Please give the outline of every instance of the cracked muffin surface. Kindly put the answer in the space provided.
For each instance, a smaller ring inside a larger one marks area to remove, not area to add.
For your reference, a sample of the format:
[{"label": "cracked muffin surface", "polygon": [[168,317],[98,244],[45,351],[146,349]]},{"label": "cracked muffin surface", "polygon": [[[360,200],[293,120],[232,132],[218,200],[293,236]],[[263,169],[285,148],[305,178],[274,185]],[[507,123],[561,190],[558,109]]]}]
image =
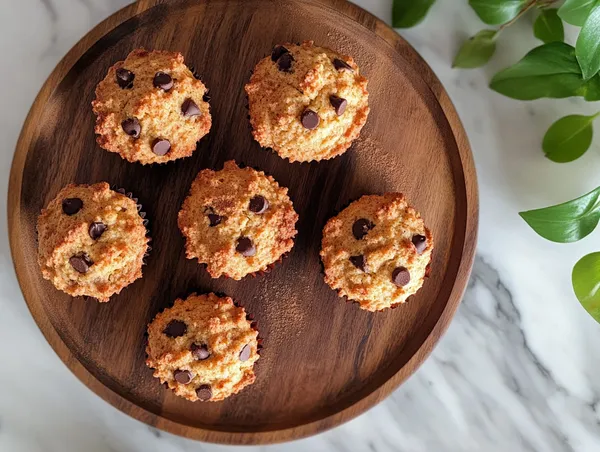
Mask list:
[{"label": "cracked muffin surface", "polygon": [[135,200],[110,188],[106,182],[90,185],[69,185],[62,189],[40,214],[37,224],[38,236],[38,261],[44,278],[51,281],[56,288],[72,296],[87,296],[105,302],[113,295],[118,293],[125,287],[142,276],[143,261],[148,249],[149,240],[144,221],[138,212],[138,206]]},{"label": "cracked muffin surface", "polygon": [[199,263],[206,264],[207,271],[214,278],[225,276],[238,280],[249,274],[266,270],[293,248],[293,239],[297,232],[295,226],[298,216],[288,195],[288,189],[280,186],[272,177],[248,167],[239,168],[234,161],[227,161],[219,172],[204,168],[195,179],[179,213],[178,225],[185,238],[186,257],[190,259],[197,258]]},{"label": "cracked muffin surface", "polygon": [[136,49],[130,53],[124,61],[119,61],[110,68],[107,75],[96,87],[96,98],[92,103],[93,110],[97,117],[95,130],[98,144],[107,151],[118,153],[123,158],[131,162],[139,162],[143,164],[164,163],[192,155],[199,140],[209,132],[212,122],[206,95],[208,90],[184,63],[184,58],[180,53],[163,51],[147,51],[143,49]]},{"label": "cracked muffin surface", "polygon": [[395,306],[404,302],[421,288],[428,273],[434,244],[432,234],[425,225],[419,213],[408,204],[404,196],[398,193],[387,193],[383,195],[366,195],[352,203],[336,216],[328,221],[323,231],[321,256],[325,271],[325,281],[332,288],[337,291],[339,295],[358,302],[361,308],[371,311],[376,311]]},{"label": "cracked muffin surface", "polygon": [[339,54],[327,48],[315,46],[312,41],[305,41],[300,45],[288,43],[274,47],[270,56],[263,58],[256,66],[249,82],[245,87],[248,96],[250,121],[254,138],[261,146],[275,150],[281,157],[300,162],[329,159],[345,152],[359,135],[369,113],[367,85],[367,79],[360,75],[358,66],[351,57]]},{"label": "cracked muffin surface", "polygon": [[258,332],[243,308],[236,306],[231,298],[218,296],[212,293],[204,295],[192,294],[185,299],[177,299],[173,306],[158,314],[148,326],[147,365],[154,370],[154,376],[180,396],[191,401],[220,401],[238,392],[255,381],[254,364],[259,358]]}]

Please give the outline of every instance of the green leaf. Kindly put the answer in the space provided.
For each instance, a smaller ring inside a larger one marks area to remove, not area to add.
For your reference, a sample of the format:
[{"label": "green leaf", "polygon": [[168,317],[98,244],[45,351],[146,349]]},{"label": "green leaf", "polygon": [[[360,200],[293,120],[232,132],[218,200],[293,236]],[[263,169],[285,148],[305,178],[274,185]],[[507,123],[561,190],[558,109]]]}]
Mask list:
[{"label": "green leaf", "polygon": [[408,28],[416,25],[424,19],[428,11],[435,1],[436,0],[393,0],[392,15],[392,25],[396,28]]},{"label": "green leaf", "polygon": [[495,40],[497,33],[495,30],[481,30],[475,35],[464,42],[455,58],[452,66],[462,68],[475,68],[485,65],[490,59],[494,53],[496,48],[496,44]]},{"label": "green leaf", "polygon": [[545,43],[564,40],[564,29],[563,24],[557,13],[558,9],[542,9],[535,21],[533,27],[535,37],[541,40]]},{"label": "green leaf", "polygon": [[553,242],[565,243],[577,241],[583,238],[592,232],[600,220],[600,186],[589,193],[580,197],[562,204],[540,209],[523,212],[518,213],[527,222],[532,229],[541,236]]},{"label": "green leaf", "polygon": [[576,263],[573,269],[572,276],[572,283],[574,291],[578,299],[584,308],[596,321],[600,323],[600,252],[595,252],[585,256]]},{"label": "green leaf", "polygon": [[592,9],[598,2],[598,0],[566,0],[564,4],[559,8],[558,13],[559,17],[569,24],[581,27],[584,24]]},{"label": "green leaf", "polygon": [[570,162],[582,156],[587,150],[591,144],[593,133],[593,128],[592,123],[596,116],[571,115],[562,118],[553,123],[544,136],[542,146],[544,152],[549,159],[555,162],[561,163]]},{"label": "green leaf", "polygon": [[595,6],[591,12],[580,31],[576,44],[576,53],[577,59],[581,68],[583,77],[587,80],[597,74],[600,69],[600,6]]},{"label": "green leaf", "polygon": [[521,60],[514,65],[499,72],[491,79],[490,88],[508,97],[521,100],[530,100],[547,97],[552,98],[562,98],[576,96],[581,96],[590,101],[600,100],[600,76],[596,76],[589,80],[583,80],[580,68],[575,55],[575,48],[563,42],[552,42],[533,49]]},{"label": "green leaf", "polygon": [[470,5],[483,22],[489,25],[497,25],[505,23],[515,18],[526,4],[527,0],[469,0]]}]

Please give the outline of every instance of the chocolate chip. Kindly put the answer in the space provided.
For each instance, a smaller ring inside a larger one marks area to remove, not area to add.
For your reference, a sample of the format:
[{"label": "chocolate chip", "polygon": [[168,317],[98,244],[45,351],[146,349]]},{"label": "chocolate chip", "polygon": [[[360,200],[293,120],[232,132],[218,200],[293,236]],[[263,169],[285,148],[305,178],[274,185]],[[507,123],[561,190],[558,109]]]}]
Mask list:
[{"label": "chocolate chip", "polygon": [[251,348],[249,344],[246,344],[242,349],[240,352],[239,357],[240,361],[246,361],[250,358],[251,352]]},{"label": "chocolate chip", "polygon": [[223,221],[223,217],[216,214],[210,213],[206,216],[208,216],[210,228],[218,225]]},{"label": "chocolate chip", "polygon": [[289,53],[289,50],[283,46],[279,45],[276,45],[272,50],[271,58],[274,62],[278,60],[281,56],[287,53]]},{"label": "chocolate chip", "polygon": [[135,74],[128,70],[123,68],[116,69],[116,80],[120,88],[125,89],[130,89],[133,87],[133,83],[135,76]]},{"label": "chocolate chip", "polygon": [[183,321],[177,320],[172,320],[168,324],[163,331],[164,334],[168,336],[173,338],[183,336],[187,331],[187,325]]},{"label": "chocolate chip", "polygon": [[249,210],[255,213],[260,214],[264,213],[268,208],[269,207],[269,203],[268,202],[263,196],[257,195],[250,200],[249,205]]},{"label": "chocolate chip", "polygon": [[106,231],[107,227],[104,223],[100,222],[94,222],[90,225],[89,230],[89,234],[92,239],[96,240],[100,238],[105,231]]},{"label": "chocolate chip", "polygon": [[89,267],[93,265],[93,262],[86,253],[81,252],[71,257],[69,261],[72,267],[78,272],[84,274],[89,270]]},{"label": "chocolate chip", "polygon": [[336,70],[340,71],[341,70],[346,70],[353,71],[353,69],[349,64],[344,61],[340,59],[337,58],[333,60],[333,64]]},{"label": "chocolate chip", "polygon": [[361,240],[369,231],[369,230],[373,229],[375,225],[367,219],[362,218],[355,221],[352,227],[352,232],[354,236],[357,240]]},{"label": "chocolate chip", "polygon": [[341,116],[345,111],[347,106],[347,102],[346,99],[341,98],[335,95],[331,95],[329,98],[331,104],[335,111],[337,115],[337,116]]},{"label": "chocolate chip", "polygon": [[356,256],[351,256],[349,259],[352,264],[356,267],[362,271],[366,273],[368,272],[367,266],[366,259],[364,255],[358,255]]},{"label": "chocolate chip", "polygon": [[279,71],[286,72],[291,72],[292,62],[293,64],[294,60],[293,56],[289,53],[285,53],[279,57],[277,61],[277,64]]},{"label": "chocolate chip", "polygon": [[199,400],[202,401],[207,401],[212,397],[212,393],[211,386],[206,384],[199,386],[196,390],[196,394]]},{"label": "chocolate chip", "polygon": [[244,237],[240,237],[237,242],[236,251],[247,257],[255,256],[256,249],[251,239]]},{"label": "chocolate chip", "polygon": [[176,370],[174,373],[174,379],[178,382],[182,384],[187,384],[191,382],[192,380],[192,375],[190,371],[186,370]]},{"label": "chocolate chip", "polygon": [[417,234],[412,237],[412,242],[415,247],[418,254],[422,254],[425,249],[426,249],[427,245],[427,241],[425,236]]},{"label": "chocolate chip", "polygon": [[170,90],[173,86],[173,80],[170,75],[163,72],[157,72],[154,77],[153,82],[154,87],[164,89],[162,90],[166,91]]},{"label": "chocolate chip", "polygon": [[211,98],[211,96],[207,91],[203,96],[203,101],[206,102],[210,102]]},{"label": "chocolate chip", "polygon": [[153,141],[152,148],[153,153],[159,156],[163,156],[167,154],[171,148],[171,145],[169,141],[165,139],[160,139],[158,138]]},{"label": "chocolate chip", "polygon": [[134,138],[138,138],[140,134],[141,130],[141,126],[139,122],[136,118],[128,118],[121,123],[122,127],[126,134]]},{"label": "chocolate chip", "polygon": [[395,285],[400,287],[404,286],[409,283],[410,279],[410,275],[408,270],[404,267],[398,267],[393,270],[392,275],[392,280]]},{"label": "chocolate chip", "polygon": [[187,98],[183,103],[181,108],[182,114],[186,117],[191,117],[200,115],[200,110],[198,106],[191,98]]},{"label": "chocolate chip", "polygon": [[302,125],[307,129],[312,130],[316,128],[320,123],[320,119],[318,115],[314,110],[306,109],[302,114],[301,119]]},{"label": "chocolate chip", "polygon": [[64,213],[69,216],[73,215],[77,213],[82,209],[83,205],[83,201],[79,198],[67,198],[62,201],[62,208]]},{"label": "chocolate chip", "polygon": [[198,360],[204,360],[210,357],[210,353],[208,350],[208,346],[204,344],[199,345],[194,343],[190,346],[191,353],[194,358]]}]

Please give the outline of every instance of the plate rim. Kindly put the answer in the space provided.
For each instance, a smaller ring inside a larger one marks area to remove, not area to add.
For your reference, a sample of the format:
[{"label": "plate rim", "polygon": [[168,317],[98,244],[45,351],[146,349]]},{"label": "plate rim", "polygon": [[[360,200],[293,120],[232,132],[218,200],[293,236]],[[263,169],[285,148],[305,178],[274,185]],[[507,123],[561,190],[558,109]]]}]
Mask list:
[{"label": "plate rim", "polygon": [[[401,51],[409,55],[413,66],[435,97],[450,126],[460,158],[465,192],[466,212],[463,249],[456,277],[445,307],[431,331],[418,349],[400,370],[383,384],[365,397],[333,414],[305,424],[276,430],[248,432],[213,430],[182,424],[146,410],[116,393],[91,374],[71,352],[51,323],[42,305],[35,300],[28,288],[25,267],[29,266],[20,251],[20,208],[23,171],[27,155],[37,136],[34,132],[45,105],[57,86],[72,67],[92,46],[108,32],[133,17],[166,1],[162,0],[140,0],[122,8],[102,21],[80,39],[66,54],[44,82],[27,115],[17,142],[10,171],[7,204],[8,233],[12,260],[19,285],[29,310],[38,327],[54,351],[76,377],[97,395],[125,414],[154,427],[188,438],[224,444],[273,444],[307,437],[328,430],[352,419],[363,413],[384,399],[418,369],[426,359],[447,329],[462,299],[474,261],[479,219],[479,201],[475,166],[466,133],[455,109],[445,89],[430,67],[410,44],[380,19],[358,6],[345,0],[308,0],[304,2],[334,10],[373,32],[387,43],[397,53]],[[208,0],[194,0],[204,3]]]}]

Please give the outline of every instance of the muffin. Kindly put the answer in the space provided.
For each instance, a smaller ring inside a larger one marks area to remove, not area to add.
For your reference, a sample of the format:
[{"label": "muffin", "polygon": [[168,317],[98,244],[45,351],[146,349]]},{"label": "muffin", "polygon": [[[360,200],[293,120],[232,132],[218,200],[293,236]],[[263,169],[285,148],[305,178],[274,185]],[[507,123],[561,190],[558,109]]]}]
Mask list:
[{"label": "muffin", "polygon": [[139,162],[143,164],[163,163],[189,156],[195,151],[197,142],[210,131],[211,117],[205,95],[207,91],[205,86],[184,63],[184,58],[179,52],[149,51],[138,49],[131,52],[124,61],[120,61],[110,68],[104,80],[99,83],[96,89],[96,99],[92,102],[93,110],[97,116],[95,129],[98,144],[107,151],[118,153],[121,157],[131,162]]},{"label": "muffin", "polygon": [[287,194],[287,188],[280,187],[273,178],[251,168],[239,168],[234,161],[227,161],[220,172],[207,169],[200,171],[192,185],[188,196],[185,200],[178,217],[178,225],[185,239],[186,256],[190,259],[197,258],[199,263],[206,264],[207,271],[214,278],[225,276],[238,280],[249,274],[265,270],[293,248],[293,239],[296,234],[295,224],[298,217]]},{"label": "muffin", "polygon": [[370,311],[382,310],[405,302],[409,296],[414,294],[421,288],[428,273],[434,244],[432,234],[425,226],[419,214],[407,202],[404,196],[398,193],[389,193],[382,195],[367,195],[352,203],[339,214],[328,221],[323,231],[321,256],[324,266],[326,283],[340,295],[359,303],[361,308]]},{"label": "muffin", "polygon": [[255,328],[255,323],[250,321],[243,308],[236,306],[230,297],[220,297],[212,293],[205,295],[192,294],[185,300],[177,299],[172,307],[157,315],[148,326],[147,365],[154,370],[154,376],[180,396],[191,401],[220,401],[238,392],[255,381],[254,364],[259,358],[258,333]]},{"label": "muffin", "polygon": [[275,46],[270,56],[263,58],[256,66],[249,83],[244,87],[248,96],[250,121],[255,139],[261,146],[274,149],[281,157],[300,162],[329,159],[344,153],[358,136],[367,119],[369,111],[368,103],[367,80],[359,74],[359,68],[352,58],[322,47],[314,46],[312,41],[306,41],[300,45],[289,43]]},{"label": "muffin", "polygon": [[112,295],[117,294],[125,287],[142,276],[142,268],[150,239],[146,235],[146,222],[138,211],[141,206],[136,205],[136,200],[111,189],[107,183],[103,182],[92,185],[69,185],[62,189],[41,213],[37,221],[38,239],[38,260],[43,277],[53,283],[56,288],[72,296],[85,296],[94,298],[102,302],[107,302]]}]

